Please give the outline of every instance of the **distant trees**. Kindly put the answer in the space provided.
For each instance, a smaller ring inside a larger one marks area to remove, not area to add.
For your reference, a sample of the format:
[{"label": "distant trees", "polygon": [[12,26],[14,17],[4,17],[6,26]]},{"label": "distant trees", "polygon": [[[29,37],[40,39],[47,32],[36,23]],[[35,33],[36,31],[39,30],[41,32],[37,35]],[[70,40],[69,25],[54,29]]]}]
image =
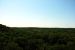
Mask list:
[{"label": "distant trees", "polygon": [[70,28],[66,29],[65,27],[65,29],[61,28],[60,29],[56,28],[45,28],[47,29],[43,28],[14,28],[8,27],[4,25],[0,24],[0,50],[75,50],[75,29],[74,28],[72,29],[68,29]]}]

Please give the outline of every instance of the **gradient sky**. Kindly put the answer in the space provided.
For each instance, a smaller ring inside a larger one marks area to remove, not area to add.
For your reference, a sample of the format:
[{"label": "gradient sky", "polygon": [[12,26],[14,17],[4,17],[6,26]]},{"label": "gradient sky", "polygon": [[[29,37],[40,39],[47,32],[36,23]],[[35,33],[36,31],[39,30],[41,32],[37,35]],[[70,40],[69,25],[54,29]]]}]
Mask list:
[{"label": "gradient sky", "polygon": [[75,0],[0,0],[0,24],[2,24],[13,27],[70,27],[75,28]]}]

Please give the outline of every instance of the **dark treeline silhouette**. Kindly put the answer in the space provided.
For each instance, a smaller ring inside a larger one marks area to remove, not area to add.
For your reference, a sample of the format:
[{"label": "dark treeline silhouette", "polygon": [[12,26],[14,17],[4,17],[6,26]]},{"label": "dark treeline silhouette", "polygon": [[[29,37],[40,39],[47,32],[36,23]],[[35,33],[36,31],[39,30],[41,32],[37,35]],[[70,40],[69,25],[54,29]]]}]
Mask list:
[{"label": "dark treeline silhouette", "polygon": [[8,27],[4,25],[0,24],[0,50],[75,50],[75,28],[23,28],[11,27],[13,28],[9,27]]},{"label": "dark treeline silhouette", "polygon": [[0,24],[0,32],[7,32],[11,29],[10,28],[4,25]]}]

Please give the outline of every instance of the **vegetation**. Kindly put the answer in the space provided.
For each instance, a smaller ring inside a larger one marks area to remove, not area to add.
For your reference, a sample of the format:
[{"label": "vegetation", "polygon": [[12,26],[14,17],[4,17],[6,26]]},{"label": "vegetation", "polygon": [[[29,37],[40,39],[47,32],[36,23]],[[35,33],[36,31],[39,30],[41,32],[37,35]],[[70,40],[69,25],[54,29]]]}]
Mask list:
[{"label": "vegetation", "polygon": [[0,24],[0,50],[75,50],[75,28],[18,28],[8,27],[4,25]]}]

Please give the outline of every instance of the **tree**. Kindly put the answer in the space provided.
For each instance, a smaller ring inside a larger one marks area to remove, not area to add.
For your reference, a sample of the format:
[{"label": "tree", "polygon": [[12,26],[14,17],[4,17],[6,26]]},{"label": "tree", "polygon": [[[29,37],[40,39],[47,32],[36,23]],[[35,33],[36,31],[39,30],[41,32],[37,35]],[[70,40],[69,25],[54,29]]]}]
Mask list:
[{"label": "tree", "polygon": [[0,24],[0,32],[9,32],[10,28],[4,25]]}]

